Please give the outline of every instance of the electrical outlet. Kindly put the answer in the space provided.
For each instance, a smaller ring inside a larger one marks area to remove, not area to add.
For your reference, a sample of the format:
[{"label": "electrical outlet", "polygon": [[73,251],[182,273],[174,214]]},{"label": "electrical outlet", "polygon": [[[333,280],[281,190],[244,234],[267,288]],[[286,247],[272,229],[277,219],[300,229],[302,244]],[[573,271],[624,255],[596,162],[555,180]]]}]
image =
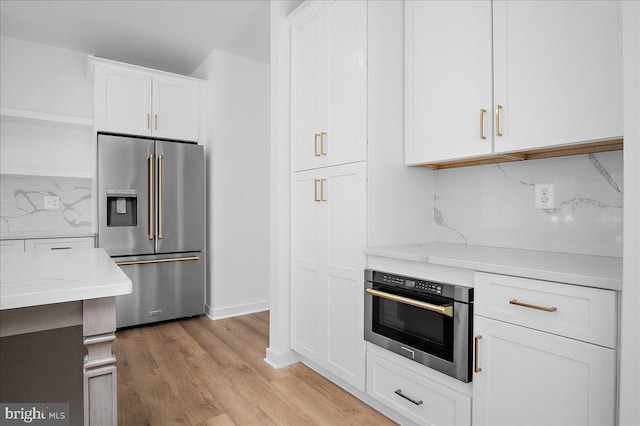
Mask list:
[{"label": "electrical outlet", "polygon": [[540,209],[551,209],[555,208],[555,184],[535,184],[535,208]]},{"label": "electrical outlet", "polygon": [[47,210],[56,210],[60,208],[60,201],[58,196],[44,196],[44,209]]}]

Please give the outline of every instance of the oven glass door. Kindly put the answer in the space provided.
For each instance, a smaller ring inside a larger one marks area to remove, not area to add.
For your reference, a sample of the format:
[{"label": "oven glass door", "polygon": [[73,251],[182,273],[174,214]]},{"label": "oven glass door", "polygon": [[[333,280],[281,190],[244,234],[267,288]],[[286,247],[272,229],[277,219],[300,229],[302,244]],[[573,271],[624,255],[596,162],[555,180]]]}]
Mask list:
[{"label": "oven glass door", "polygon": [[[453,316],[453,300],[429,296],[417,295],[411,292],[391,287],[374,285],[372,290],[377,290],[377,295],[372,295],[372,328],[373,332],[448,361],[453,362],[454,321]],[[431,304],[441,308],[442,312],[437,312],[430,309]],[[418,303],[409,304],[413,301]]]}]

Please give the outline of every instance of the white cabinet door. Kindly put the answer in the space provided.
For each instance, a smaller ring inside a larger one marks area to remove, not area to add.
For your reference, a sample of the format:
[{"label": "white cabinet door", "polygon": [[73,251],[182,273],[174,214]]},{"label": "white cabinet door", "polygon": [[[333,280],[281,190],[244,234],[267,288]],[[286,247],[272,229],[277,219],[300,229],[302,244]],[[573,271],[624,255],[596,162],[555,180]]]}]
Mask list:
[{"label": "white cabinet door", "polygon": [[365,363],[365,345],[363,335],[363,290],[364,250],[366,234],[366,164],[361,162],[346,165],[293,173],[292,180],[291,251],[292,255],[291,290],[291,334],[292,348],[304,356],[322,366],[346,382],[364,391]]},{"label": "white cabinet door", "polygon": [[405,163],[410,165],[473,157],[491,154],[493,149],[492,126],[492,53],[491,0],[475,1],[406,1],[405,6],[405,112]]},{"label": "white cabinet door", "polygon": [[326,241],[326,285],[325,289],[327,302],[326,337],[326,368],[334,374],[360,390],[364,390],[365,380],[365,344],[363,336],[364,324],[364,291],[363,272],[365,268],[364,248],[366,244],[366,163],[361,162],[346,165],[326,168],[323,193],[326,222],[324,234]]},{"label": "white cabinet door", "polygon": [[326,122],[324,126],[326,135],[322,135],[322,155],[325,166],[335,165],[366,160],[367,132],[367,3],[361,0],[351,1],[341,0],[327,3],[326,20],[326,47],[327,51],[326,68]]},{"label": "white cabinet door", "polygon": [[192,81],[184,79],[164,77],[153,77],[153,127],[152,134],[157,137],[182,140],[197,141],[198,137],[198,85]]},{"label": "white cabinet door", "polygon": [[501,105],[500,128],[501,136],[495,136],[495,152],[505,152],[622,137],[621,40],[621,24],[620,1],[512,1],[496,0],[493,7],[495,105]]},{"label": "white cabinet door", "polygon": [[322,167],[322,150],[320,137],[324,137],[323,131],[324,75],[325,47],[322,2],[309,2],[300,7],[292,21],[292,47],[291,60],[292,64],[291,87],[292,108],[291,113],[291,166],[293,171]]},{"label": "white cabinet door", "polygon": [[366,52],[367,46],[367,3],[362,1],[330,1],[306,2],[292,14],[292,59],[291,161],[292,171],[297,171],[366,160],[367,78]]},{"label": "white cabinet door", "polygon": [[95,118],[98,131],[104,131],[149,136],[151,135],[151,107],[152,79],[151,75],[138,71],[112,67],[98,66],[95,71]]},{"label": "white cabinet door", "polygon": [[291,184],[291,313],[291,343],[293,349],[318,364],[322,363],[323,322],[325,317],[324,300],[326,283],[325,256],[326,236],[324,226],[324,210],[320,200],[321,170],[292,173]]},{"label": "white cabinet door", "polygon": [[598,346],[482,317],[474,316],[475,336],[482,336],[478,343],[478,354],[474,364],[482,370],[475,373],[473,379],[473,426],[564,425],[615,425],[616,377],[616,351]]}]

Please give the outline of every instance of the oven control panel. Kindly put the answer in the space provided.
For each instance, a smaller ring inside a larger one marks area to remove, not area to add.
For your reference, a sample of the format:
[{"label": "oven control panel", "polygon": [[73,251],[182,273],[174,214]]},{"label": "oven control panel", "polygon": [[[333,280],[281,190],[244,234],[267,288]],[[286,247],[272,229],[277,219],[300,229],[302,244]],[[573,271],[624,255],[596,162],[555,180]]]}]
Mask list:
[{"label": "oven control panel", "polygon": [[438,295],[442,295],[443,289],[443,285],[438,283],[407,278],[399,276],[387,274],[382,274],[381,278],[383,283],[390,285],[402,287],[419,290],[425,292],[433,293]]}]

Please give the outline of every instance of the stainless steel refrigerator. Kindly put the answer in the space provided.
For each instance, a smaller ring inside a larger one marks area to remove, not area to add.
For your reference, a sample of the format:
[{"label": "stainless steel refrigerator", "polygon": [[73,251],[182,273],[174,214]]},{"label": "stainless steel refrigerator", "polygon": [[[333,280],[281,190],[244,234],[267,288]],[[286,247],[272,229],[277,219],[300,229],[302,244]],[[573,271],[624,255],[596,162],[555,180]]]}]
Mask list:
[{"label": "stainless steel refrigerator", "polygon": [[205,274],[205,216],[204,163],[203,148],[197,144],[132,137],[98,134],[98,218],[99,224],[98,245],[107,251],[133,282],[133,294],[116,297],[118,328],[204,314]]}]

